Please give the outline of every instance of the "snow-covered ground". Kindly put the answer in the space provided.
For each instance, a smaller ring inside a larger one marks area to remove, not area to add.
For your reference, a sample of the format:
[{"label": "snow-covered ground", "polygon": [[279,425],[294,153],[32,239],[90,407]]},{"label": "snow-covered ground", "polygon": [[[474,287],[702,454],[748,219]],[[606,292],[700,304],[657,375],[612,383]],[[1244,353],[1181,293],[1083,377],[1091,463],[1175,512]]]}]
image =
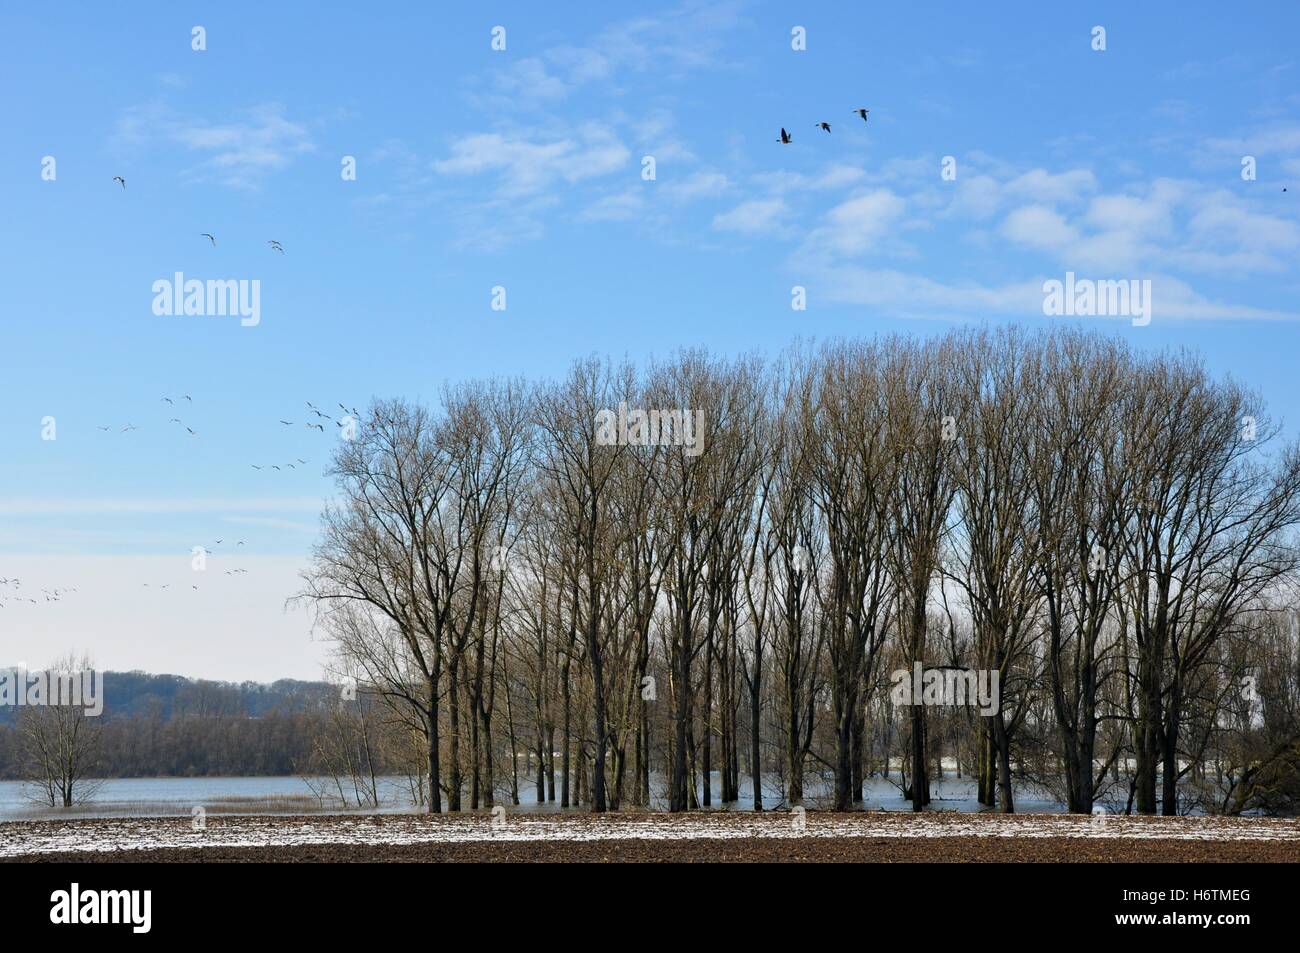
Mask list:
[{"label": "snow-covered ground", "polygon": [[0,858],[37,853],[84,851],[126,851],[150,848],[267,847],[321,844],[407,844],[491,841],[580,841],[634,839],[840,838],[1049,837],[1223,841],[1300,841],[1300,820],[1263,818],[1082,816],[934,813],[903,815],[892,813],[831,814],[774,812],[765,814],[595,815],[546,816],[481,814],[456,816],[388,815],[382,817],[346,815],[267,817],[208,817],[205,829],[194,829],[189,818],[115,819],[0,823]]}]

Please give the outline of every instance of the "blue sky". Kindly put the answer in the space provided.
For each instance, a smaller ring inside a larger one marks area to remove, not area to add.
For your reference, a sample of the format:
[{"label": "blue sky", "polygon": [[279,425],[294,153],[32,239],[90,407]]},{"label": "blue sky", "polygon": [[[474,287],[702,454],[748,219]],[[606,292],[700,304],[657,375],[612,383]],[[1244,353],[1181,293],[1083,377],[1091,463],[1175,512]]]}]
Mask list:
[{"label": "blue sky", "polygon": [[[1300,333],[1300,73],[1294,60],[1300,6],[1282,2],[1233,7],[1209,3],[828,4],[791,14],[789,5],[721,2],[620,9],[618,4],[353,5],[77,4],[0,14],[2,258],[7,310],[0,360],[0,578],[23,575],[22,588],[78,586],[57,604],[0,608],[0,654],[38,661],[74,640],[109,665],[232,677],[314,676],[321,648],[307,642],[305,618],[281,609],[311,543],[333,434],[306,429],[307,401],[330,411],[390,395],[430,397],[445,380],[478,375],[552,375],[591,351],[640,359],[685,345],[775,352],[795,339],[899,331],[929,335],[966,321],[1044,323],[1042,281],[1072,272],[1097,279],[1152,279],[1153,321],[1088,320],[1143,347],[1191,346],[1214,368],[1257,387],[1294,435],[1300,415],[1293,370]],[[190,278],[261,280],[261,322],[153,315],[153,282],[180,271]],[[196,603],[182,603],[192,546],[243,539],[237,554],[223,546]],[[807,311],[790,309],[791,286],[807,287]],[[1242,181],[1242,156],[1256,157],[1257,180]],[[207,50],[191,50],[192,26],[205,27]],[[791,50],[792,27],[806,28],[807,50]],[[956,158],[956,181],[940,178],[942,157]],[[43,417],[56,418],[57,440],[41,440]],[[496,285],[506,287],[506,311],[489,308]],[[356,157],[356,181],[339,176],[345,155]],[[644,155],[656,157],[656,180],[641,179]],[[1106,51],[1093,51],[1091,30],[1106,28]],[[506,51],[490,48],[496,25],[506,28]],[[41,179],[43,156],[55,157],[56,179]],[[165,602],[141,591],[170,579]],[[200,649],[216,634],[228,651]]]}]

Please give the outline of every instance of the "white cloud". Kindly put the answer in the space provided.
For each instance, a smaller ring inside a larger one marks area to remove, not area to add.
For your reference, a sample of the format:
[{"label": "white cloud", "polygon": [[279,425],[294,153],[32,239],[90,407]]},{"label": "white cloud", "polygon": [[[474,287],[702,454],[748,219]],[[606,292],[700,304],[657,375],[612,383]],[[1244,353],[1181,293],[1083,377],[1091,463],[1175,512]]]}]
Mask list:
[{"label": "white cloud", "polygon": [[780,227],[787,212],[785,202],[779,198],[746,201],[727,212],[716,215],[711,223],[715,229],[750,235],[755,235],[775,231]]},{"label": "white cloud", "polygon": [[620,79],[627,74],[653,72],[656,82],[679,81],[693,70],[726,68],[724,40],[741,24],[739,0],[705,2],[701,0],[691,0],[653,16],[641,15],[616,23],[598,33],[583,45],[568,43],[542,49],[539,53],[493,69],[489,78],[477,77],[471,81],[470,99],[480,104],[503,106],[525,100],[541,104],[555,103],[585,86],[596,84],[616,92],[621,91]]},{"label": "white cloud", "polygon": [[594,125],[588,125],[563,138],[546,140],[523,134],[481,133],[456,141],[449,157],[433,163],[434,170],[445,176],[472,176],[492,172],[500,174],[503,192],[508,195],[525,195],[543,191],[558,181],[570,183],[612,174],[626,165],[631,153],[610,131]]},{"label": "white cloud", "polygon": [[1007,195],[1014,199],[1040,203],[1072,202],[1082,197],[1084,193],[1094,190],[1098,186],[1095,177],[1091,171],[1083,169],[1070,170],[1062,173],[1051,173],[1041,168],[1035,168],[1009,181],[1004,188]]},{"label": "white cloud", "polygon": [[602,222],[632,221],[640,217],[645,207],[645,201],[640,194],[628,191],[602,197],[578,215],[579,221]]},{"label": "white cloud", "polygon": [[848,187],[862,180],[866,174],[860,167],[842,163],[834,163],[811,175],[783,170],[754,176],[754,181],[766,190],[777,194],[801,191],[822,191]]},{"label": "white cloud", "polygon": [[104,497],[70,498],[10,498],[0,498],[0,515],[15,516],[59,515],[160,514],[201,512],[268,511],[321,511],[323,500],[313,497],[259,498],[200,498],[178,499]]},{"label": "white cloud", "polygon": [[1064,218],[1053,209],[1040,205],[1031,205],[1016,209],[1008,215],[1002,226],[1002,234],[1013,242],[1033,248],[1059,251],[1078,241],[1078,232],[1066,222]]},{"label": "white cloud", "polygon": [[889,189],[879,189],[850,199],[835,206],[826,213],[823,224],[812,231],[807,240],[804,251],[809,254],[848,257],[859,255],[876,247],[883,237],[896,233],[907,202]]},{"label": "white cloud", "polygon": [[268,103],[245,110],[234,119],[219,121],[185,117],[159,105],[130,110],[118,121],[115,139],[121,146],[138,147],[158,144],[176,146],[203,157],[200,165],[187,169],[187,176],[197,181],[213,180],[237,188],[254,188],[268,175],[286,168],[298,157],[315,151],[316,147],[306,123],[288,120],[281,105]]},{"label": "white cloud", "polygon": [[726,175],[713,171],[697,171],[679,180],[660,181],[660,186],[670,199],[677,202],[687,202],[706,197],[719,196],[727,191],[731,185]]},{"label": "white cloud", "polygon": [[224,516],[220,519],[223,523],[283,530],[294,532],[315,533],[320,530],[320,524],[313,522],[298,520],[289,520],[273,517]]},{"label": "white cloud", "polygon": [[1037,279],[996,286],[986,286],[971,282],[949,284],[921,275],[886,269],[874,269],[849,266],[826,269],[817,279],[818,294],[831,301],[869,306],[883,313],[908,318],[942,318],[987,316],[991,314],[1041,315],[1042,281]]},{"label": "white cloud", "polygon": [[565,96],[570,90],[570,86],[560,77],[548,71],[544,61],[535,57],[529,57],[514,62],[507,68],[502,69],[495,74],[495,84],[498,91],[513,99],[524,99],[536,101],[557,100]]},{"label": "white cloud", "polygon": [[1208,157],[1240,160],[1244,155],[1265,156],[1300,156],[1300,124],[1292,121],[1283,121],[1267,125],[1240,136],[1209,139],[1202,144],[1201,151]]},{"label": "white cloud", "polygon": [[[947,283],[927,276],[892,270],[846,266],[826,267],[815,276],[818,298],[840,303],[867,306],[878,312],[901,318],[958,320],[1003,317],[1025,320],[1060,320],[1043,317],[1043,277],[991,286],[974,282]],[[1210,299],[1195,292],[1188,284],[1170,275],[1151,275],[1153,321],[1229,320],[1296,320],[1300,314]],[[1098,317],[1097,321],[1119,320]]]},{"label": "white cloud", "polygon": [[1105,231],[1125,231],[1142,235],[1163,234],[1169,231],[1174,203],[1157,197],[1145,198],[1128,195],[1101,195],[1091,201],[1085,215],[1085,221],[1090,225]]},{"label": "white cloud", "polygon": [[978,220],[983,220],[991,217],[999,210],[1003,203],[1001,185],[990,175],[959,176],[953,184],[955,188],[955,196],[949,206],[948,215],[964,216]]},{"label": "white cloud", "polygon": [[1192,217],[1189,223],[1190,232],[1199,239],[1220,241],[1237,245],[1240,249],[1250,249],[1268,252],[1290,252],[1300,246],[1300,230],[1294,222],[1249,209],[1241,200],[1227,193],[1220,192],[1212,195]]}]

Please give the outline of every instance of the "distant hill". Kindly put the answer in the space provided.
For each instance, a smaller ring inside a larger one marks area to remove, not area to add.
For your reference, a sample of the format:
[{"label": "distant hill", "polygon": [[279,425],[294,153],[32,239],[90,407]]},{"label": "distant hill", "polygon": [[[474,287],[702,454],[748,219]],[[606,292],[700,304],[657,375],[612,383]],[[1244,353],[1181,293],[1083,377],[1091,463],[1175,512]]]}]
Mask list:
[{"label": "distant hill", "polygon": [[[261,775],[288,775],[311,767],[314,756],[312,740],[331,711],[338,707],[339,688],[323,682],[307,682],[287,679],[268,684],[252,682],[234,683],[136,672],[104,672],[104,712],[97,720],[100,741],[94,774],[109,777]],[[0,706],[0,781],[23,778],[23,740],[17,724],[23,708]]]},{"label": "distant hill", "polygon": [[[105,671],[104,676],[104,718],[153,716],[165,721],[175,717],[196,716],[206,717],[225,716],[259,717],[275,711],[282,714],[308,710],[337,697],[338,688],[327,683],[284,679],[268,684],[249,681],[239,683],[190,678],[169,674],[152,674],[139,671],[119,672]],[[0,725],[13,724],[20,709],[13,706],[0,706]]]}]

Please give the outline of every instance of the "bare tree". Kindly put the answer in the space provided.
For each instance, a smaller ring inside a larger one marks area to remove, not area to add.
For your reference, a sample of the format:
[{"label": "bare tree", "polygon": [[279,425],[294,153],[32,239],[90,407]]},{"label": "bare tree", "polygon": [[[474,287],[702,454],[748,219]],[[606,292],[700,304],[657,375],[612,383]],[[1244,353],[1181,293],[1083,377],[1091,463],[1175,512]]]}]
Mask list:
[{"label": "bare tree", "polygon": [[[889,425],[888,448],[895,461],[887,512],[891,528],[890,559],[898,601],[904,665],[925,664],[928,638],[928,608],[948,525],[954,488],[951,463],[958,425],[954,413],[961,405],[951,371],[955,361],[951,342],[944,340],[929,348],[893,338],[888,343],[889,360],[883,368],[886,387],[883,406]],[[911,797],[914,811],[922,811],[930,799],[927,769],[925,707],[913,698],[910,722]]]},{"label": "bare tree", "polygon": [[42,672],[22,672],[30,685],[39,685],[40,697],[31,698],[21,710],[18,726],[25,764],[25,774],[40,800],[51,806],[68,807],[91,798],[102,782],[95,778],[102,738],[100,718],[89,713],[83,692],[70,690],[75,682],[90,677],[94,667],[90,656],[69,654],[55,660]]},{"label": "bare tree", "polygon": [[[832,343],[770,363],[689,351],[643,369],[587,358],[558,383],[471,382],[443,390],[431,408],[394,400],[373,405],[357,440],[341,444],[333,470],[339,488],[302,595],[377,709],[374,751],[404,753],[420,737],[432,810],[488,807],[500,789],[519,801],[521,772],[536,783],[535,799],[600,811],[665,801],[674,812],[713,802],[739,800],[742,757],[749,765],[754,809],[764,808],[764,772],[777,776],[791,805],[821,794],[812,766],[835,777],[829,804],[843,810],[862,801],[865,779],[905,750],[902,792],[921,811],[950,763],[979,777],[980,802],[1013,811],[1021,784],[1051,789],[1078,813],[1128,790],[1129,809],[1278,810],[1299,787],[1286,678],[1274,673],[1285,653],[1266,621],[1293,600],[1300,515],[1300,452],[1279,447],[1259,399],[1183,355],[1140,355],[1112,339],[1065,328],[1031,334],[1010,329]],[[896,667],[984,669],[998,677],[1000,708],[981,717],[892,701],[885,676]],[[1238,696],[1240,679],[1257,670],[1276,699],[1248,713]],[[222,698],[195,698],[200,709],[221,711]]]}]

